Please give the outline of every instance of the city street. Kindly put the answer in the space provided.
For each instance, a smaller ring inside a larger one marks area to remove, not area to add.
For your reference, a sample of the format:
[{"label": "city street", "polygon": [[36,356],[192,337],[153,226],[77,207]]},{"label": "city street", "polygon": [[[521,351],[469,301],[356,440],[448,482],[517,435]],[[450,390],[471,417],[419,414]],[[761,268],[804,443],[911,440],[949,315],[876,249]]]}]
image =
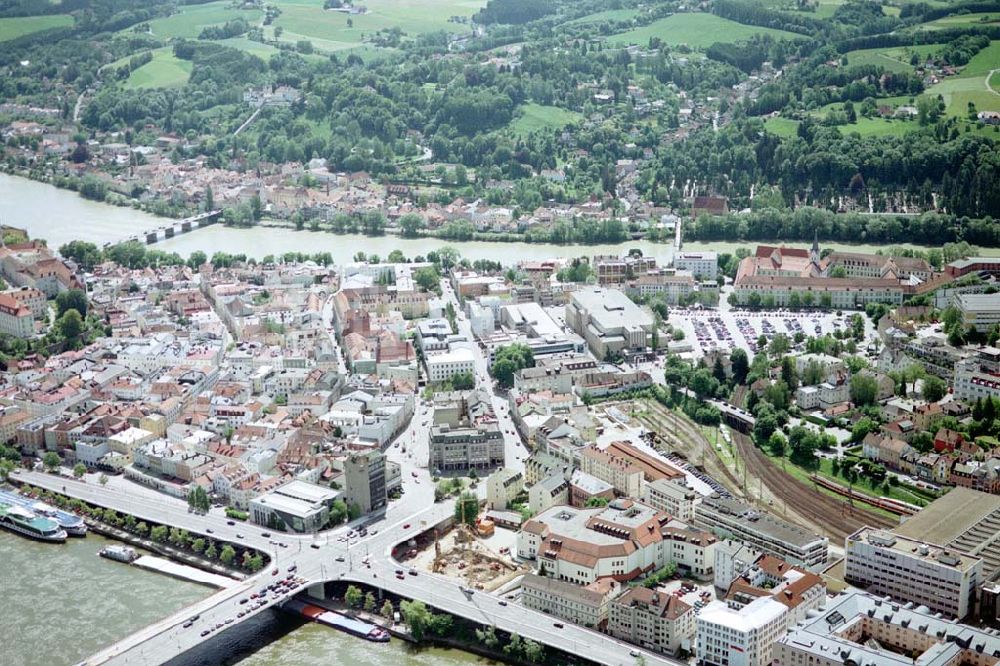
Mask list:
[{"label": "city street", "polygon": [[488,392],[505,442],[505,467],[523,471],[525,458],[529,455],[529,451],[518,435],[509,412],[509,404],[505,397],[497,394],[488,367],[488,360],[475,340],[468,318],[463,314],[461,305],[448,280],[442,278],[441,283],[443,298],[454,306],[458,331],[469,340],[474,354],[476,373],[475,371],[476,386]]}]

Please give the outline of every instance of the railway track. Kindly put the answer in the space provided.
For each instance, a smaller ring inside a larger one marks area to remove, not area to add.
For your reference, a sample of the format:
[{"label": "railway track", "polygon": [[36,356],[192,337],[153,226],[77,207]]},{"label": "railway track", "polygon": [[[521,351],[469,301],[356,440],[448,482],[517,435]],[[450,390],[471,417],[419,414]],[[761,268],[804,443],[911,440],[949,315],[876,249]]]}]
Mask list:
[{"label": "railway track", "polygon": [[[744,495],[741,482],[733,473],[717,456],[713,449],[711,454],[715,463],[710,466],[706,464],[699,465],[699,461],[693,453],[713,448],[702,432],[684,417],[676,414],[672,417],[661,412],[653,402],[647,403],[648,413],[641,418],[663,441],[670,445],[692,465],[700,466],[702,470],[727,488],[734,496],[743,497]],[[686,443],[682,437],[687,438]]]},{"label": "railway track", "polygon": [[885,528],[895,526],[891,520],[829,496],[787,474],[775,465],[760,451],[755,447],[749,437],[733,431],[734,441],[749,475],[759,478],[774,496],[782,499],[790,515],[795,514],[807,523],[810,529],[818,529],[841,543],[849,534],[866,525]]}]

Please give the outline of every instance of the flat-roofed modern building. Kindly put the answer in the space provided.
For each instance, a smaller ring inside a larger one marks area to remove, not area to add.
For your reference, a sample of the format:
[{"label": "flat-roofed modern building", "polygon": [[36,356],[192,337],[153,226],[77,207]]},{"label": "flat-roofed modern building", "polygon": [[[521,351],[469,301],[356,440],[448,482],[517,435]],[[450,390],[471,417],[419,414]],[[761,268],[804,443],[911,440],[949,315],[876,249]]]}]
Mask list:
[{"label": "flat-roofed modern building", "polygon": [[977,588],[982,581],[983,562],[982,558],[944,547],[865,526],[847,537],[845,548],[845,581],[878,595],[887,595],[900,602],[913,602],[950,617],[962,619],[972,612]]},{"label": "flat-roofed modern building", "polygon": [[590,349],[599,360],[613,354],[642,351],[652,346],[653,319],[651,315],[632,302],[622,291],[615,289],[586,288],[573,292],[566,307],[565,323],[586,341]]},{"label": "flat-roofed modern building", "polygon": [[712,601],[701,610],[696,620],[696,654],[699,664],[707,666],[764,666],[772,663],[773,644],[785,632],[787,607],[769,597],[761,597],[737,610],[720,601]]},{"label": "flat-roofed modern building", "polygon": [[792,564],[801,565],[813,570],[826,564],[828,549],[828,539],[736,500],[713,495],[705,498],[695,508],[695,525],[720,535],[733,538],[761,551],[770,553]]},{"label": "flat-roofed modern building", "polygon": [[324,528],[328,520],[330,507],[340,495],[338,491],[302,481],[294,480],[270,492],[250,500],[250,509],[251,519],[258,524],[274,528],[281,527],[290,531],[302,533],[316,532]]},{"label": "flat-roofed modern building", "polygon": [[718,256],[716,252],[712,251],[707,251],[703,252],[681,252],[674,255],[674,267],[678,269],[690,271],[694,275],[702,279],[708,279],[713,280],[717,278],[718,270]]},{"label": "flat-roofed modern building", "polygon": [[980,332],[987,332],[1000,323],[1000,297],[996,294],[958,294],[955,299],[962,316],[962,322],[966,328],[971,327]]},{"label": "flat-roofed modern building", "polygon": [[363,515],[383,509],[387,506],[386,461],[384,454],[377,450],[366,452],[353,454],[346,459],[344,465],[345,489],[345,500],[349,505],[357,505]]}]

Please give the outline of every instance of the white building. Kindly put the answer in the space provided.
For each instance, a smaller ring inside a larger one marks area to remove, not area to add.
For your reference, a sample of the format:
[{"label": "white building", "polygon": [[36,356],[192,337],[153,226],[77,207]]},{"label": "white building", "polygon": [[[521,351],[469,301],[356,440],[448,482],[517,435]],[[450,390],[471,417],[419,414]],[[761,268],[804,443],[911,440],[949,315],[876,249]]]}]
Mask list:
[{"label": "white building", "polygon": [[710,251],[704,252],[683,252],[679,253],[674,256],[674,266],[676,269],[689,271],[694,275],[702,279],[715,280],[718,274],[718,256],[716,252]]},{"label": "white building", "polygon": [[772,663],[773,645],[785,631],[787,607],[769,597],[762,597],[737,610],[720,601],[712,601],[702,609],[696,620],[696,656],[699,663],[708,666],[766,666]]},{"label": "white building", "polygon": [[491,474],[487,480],[487,508],[495,510],[505,510],[524,488],[524,478],[522,473],[516,470],[504,467]]},{"label": "white building", "polygon": [[443,382],[451,380],[454,376],[466,373],[475,376],[475,357],[472,349],[464,346],[454,346],[448,351],[430,354],[424,358],[429,382]]},{"label": "white building", "polygon": [[976,591],[983,578],[983,559],[951,549],[882,531],[866,526],[848,537],[845,546],[845,581],[878,595],[888,595],[902,602],[912,602],[954,618],[963,619],[973,610]]},{"label": "white building", "polygon": [[555,505],[564,505],[569,503],[570,491],[569,481],[561,474],[557,473],[549,476],[532,485],[528,490],[529,504],[529,509],[536,515]]},{"label": "white building", "polygon": [[697,493],[679,480],[656,479],[642,485],[641,499],[651,506],[667,513],[676,519],[685,522],[690,522],[694,520],[694,505],[697,497]]}]

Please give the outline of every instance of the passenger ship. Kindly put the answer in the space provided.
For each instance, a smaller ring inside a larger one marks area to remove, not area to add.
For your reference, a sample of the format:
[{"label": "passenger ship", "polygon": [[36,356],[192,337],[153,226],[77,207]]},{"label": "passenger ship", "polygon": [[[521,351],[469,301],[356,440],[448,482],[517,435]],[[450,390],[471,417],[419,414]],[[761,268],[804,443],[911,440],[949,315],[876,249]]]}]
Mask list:
[{"label": "passenger ship", "polygon": [[21,506],[0,503],[0,526],[6,529],[37,540],[49,542],[64,542],[68,534],[53,520],[38,516],[29,510]]}]

